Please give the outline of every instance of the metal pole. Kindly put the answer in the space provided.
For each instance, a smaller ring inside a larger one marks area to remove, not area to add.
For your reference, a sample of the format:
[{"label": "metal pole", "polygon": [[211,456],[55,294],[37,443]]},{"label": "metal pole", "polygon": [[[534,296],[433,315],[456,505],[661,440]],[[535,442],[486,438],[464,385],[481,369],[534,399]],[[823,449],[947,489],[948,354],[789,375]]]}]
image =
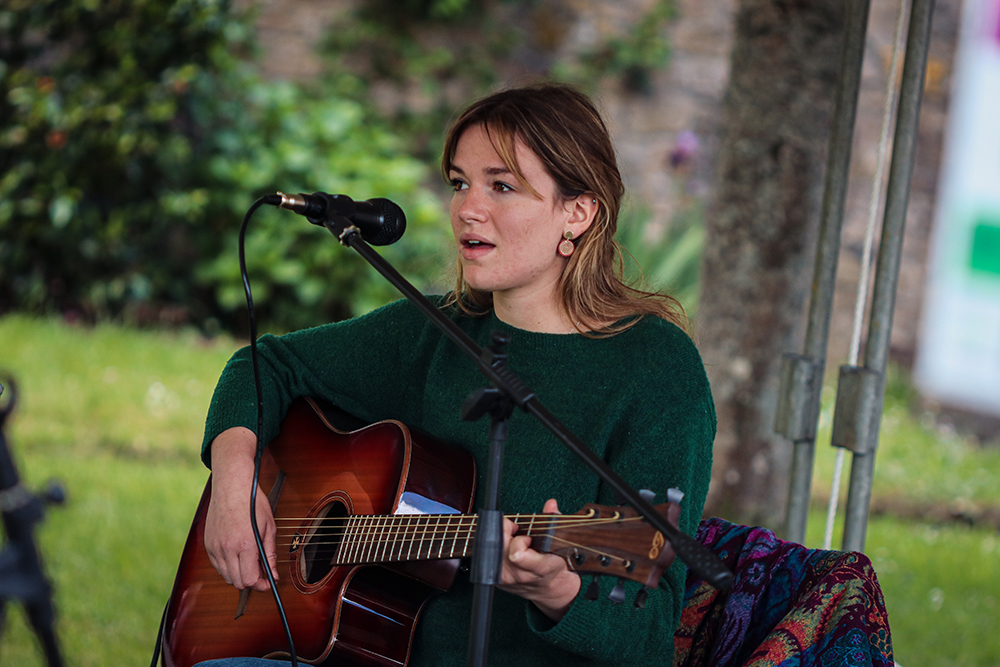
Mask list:
[{"label": "metal pole", "polygon": [[862,68],[870,6],[870,0],[851,0],[848,6],[835,109],[829,147],[824,189],[804,351],[802,355],[786,355],[784,359],[776,431],[793,441],[791,481],[786,514],[785,539],[804,543],[808,513],[816,434],[836,277]]},{"label": "metal pole", "polygon": [[[920,110],[929,46],[934,0],[913,0],[905,56],[882,232],[878,256],[871,316],[865,351],[865,368],[884,378],[887,364],[908,203],[912,176]],[[853,454],[849,491],[846,508],[843,547],[844,551],[860,551],[864,549],[879,428],[884,397],[884,381],[872,398],[873,405],[858,405],[873,417],[865,435],[867,442],[863,452]]]}]

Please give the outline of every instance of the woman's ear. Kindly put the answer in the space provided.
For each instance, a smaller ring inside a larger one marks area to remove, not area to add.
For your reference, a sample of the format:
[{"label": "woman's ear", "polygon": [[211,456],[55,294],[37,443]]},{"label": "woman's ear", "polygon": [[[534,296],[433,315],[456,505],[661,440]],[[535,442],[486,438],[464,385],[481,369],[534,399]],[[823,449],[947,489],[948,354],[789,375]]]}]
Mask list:
[{"label": "woman's ear", "polygon": [[568,209],[569,216],[568,221],[568,231],[573,232],[573,238],[577,238],[590,228],[597,216],[600,207],[600,203],[594,195],[589,193],[586,193],[566,202]]}]

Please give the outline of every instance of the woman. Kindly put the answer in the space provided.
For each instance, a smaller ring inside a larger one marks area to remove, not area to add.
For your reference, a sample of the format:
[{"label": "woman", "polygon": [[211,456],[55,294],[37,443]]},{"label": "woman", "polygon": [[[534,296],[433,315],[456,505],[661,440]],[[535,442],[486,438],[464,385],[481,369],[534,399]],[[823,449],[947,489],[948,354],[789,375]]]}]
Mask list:
[{"label": "woman", "polygon": [[[620,259],[613,240],[624,189],[606,126],[588,98],[567,86],[543,85],[504,91],[476,102],[457,119],[446,139],[441,169],[454,190],[450,213],[458,254],[458,279],[455,291],[440,301],[442,309],[471,337],[485,347],[496,328],[510,334],[508,366],[535,391],[542,403],[635,488],[684,490],[680,528],[693,535],[707,493],[716,415],[698,351],[679,327],[680,310],[670,297],[636,291],[622,284]],[[470,450],[482,465],[488,445],[486,420],[470,423],[458,419],[462,400],[485,382],[476,368],[403,300],[356,319],[260,341],[266,412],[264,440],[272,439],[291,400],[302,395],[322,396],[365,421],[395,419]],[[643,608],[607,601],[614,581],[601,580],[601,595],[595,602],[585,598],[585,583],[557,556],[539,553],[506,521],[502,580],[494,601],[490,656],[496,664],[549,665],[570,664],[669,665],[682,597],[685,566],[676,560]],[[206,522],[206,546],[213,564],[227,582],[239,588],[267,589],[246,515],[253,465],[255,408],[246,350],[230,360],[217,388],[208,416],[203,457],[213,470],[212,502]],[[517,413],[510,422],[500,502],[503,512],[574,511],[587,502],[614,504],[610,491],[535,420]],[[452,590],[431,600],[419,620],[410,665],[465,665],[471,586],[461,575]],[[258,519],[275,576],[274,521],[259,490]],[[640,587],[628,581],[625,598],[631,602]]]}]

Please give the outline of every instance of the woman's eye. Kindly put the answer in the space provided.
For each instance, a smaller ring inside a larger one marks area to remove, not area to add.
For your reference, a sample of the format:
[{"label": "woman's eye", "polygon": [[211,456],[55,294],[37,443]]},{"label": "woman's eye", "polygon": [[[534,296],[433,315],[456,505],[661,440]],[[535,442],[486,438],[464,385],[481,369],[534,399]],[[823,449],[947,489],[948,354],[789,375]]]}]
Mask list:
[{"label": "woman's eye", "polygon": [[506,192],[513,191],[513,187],[503,182],[498,181],[494,183],[494,189],[500,192]]},{"label": "woman's eye", "polygon": [[465,190],[468,187],[466,183],[460,179],[452,179],[450,183],[452,187],[455,191]]}]

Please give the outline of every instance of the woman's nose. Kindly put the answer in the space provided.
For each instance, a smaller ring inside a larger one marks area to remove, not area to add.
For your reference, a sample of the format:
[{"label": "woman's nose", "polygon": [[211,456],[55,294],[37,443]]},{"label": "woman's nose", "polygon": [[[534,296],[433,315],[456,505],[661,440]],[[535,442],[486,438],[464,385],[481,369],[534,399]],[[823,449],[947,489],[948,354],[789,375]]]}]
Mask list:
[{"label": "woman's nose", "polygon": [[456,194],[456,212],[460,220],[467,222],[480,222],[486,219],[487,213],[486,197],[476,189],[472,188]]}]

